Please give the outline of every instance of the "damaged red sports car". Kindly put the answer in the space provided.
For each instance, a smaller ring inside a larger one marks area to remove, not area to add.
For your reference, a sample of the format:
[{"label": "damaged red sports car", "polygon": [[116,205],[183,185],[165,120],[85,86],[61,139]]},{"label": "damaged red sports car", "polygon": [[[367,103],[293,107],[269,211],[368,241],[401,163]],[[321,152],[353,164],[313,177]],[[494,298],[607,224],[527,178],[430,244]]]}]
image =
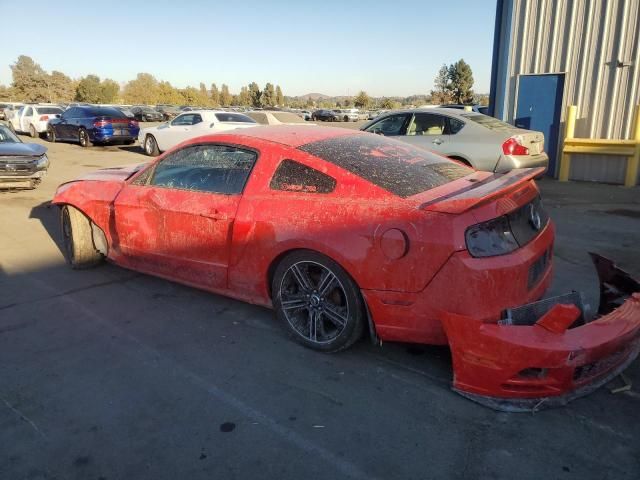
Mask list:
[{"label": "damaged red sports car", "polygon": [[366,334],[379,340],[451,345],[455,390],[497,408],[519,410],[545,403],[562,403],[603,383],[637,357],[640,341],[640,300],[638,284],[599,257],[603,283],[602,316],[587,319],[577,293],[540,301],[552,279],[553,224],[544,210],[534,179],[541,169],[522,169],[503,174],[476,171],[430,152],[377,135],[338,128],[277,126],[253,128],[189,140],[148,164],[101,170],[60,186],[52,202],[60,206],[67,259],[74,268],[93,266],[105,257],[116,264],[249,302],[273,307],[282,323],[306,346],[327,352],[345,349]]}]

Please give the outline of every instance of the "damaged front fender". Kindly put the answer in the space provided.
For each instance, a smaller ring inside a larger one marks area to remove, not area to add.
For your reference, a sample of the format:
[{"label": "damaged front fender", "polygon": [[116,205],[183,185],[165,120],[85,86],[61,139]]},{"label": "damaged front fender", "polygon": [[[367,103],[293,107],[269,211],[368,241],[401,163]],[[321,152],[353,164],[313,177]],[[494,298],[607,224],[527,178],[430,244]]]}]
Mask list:
[{"label": "damaged front fender", "polygon": [[530,411],[552,406],[563,405],[600,387],[621,372],[637,357],[640,350],[640,284],[606,258],[591,253],[600,281],[600,303],[598,313],[592,321],[587,320],[579,295],[574,293],[526,305],[507,313],[504,318],[493,323],[484,323],[470,317],[443,312],[443,323],[451,348],[454,373],[453,389],[464,396],[494,409],[506,411]]}]

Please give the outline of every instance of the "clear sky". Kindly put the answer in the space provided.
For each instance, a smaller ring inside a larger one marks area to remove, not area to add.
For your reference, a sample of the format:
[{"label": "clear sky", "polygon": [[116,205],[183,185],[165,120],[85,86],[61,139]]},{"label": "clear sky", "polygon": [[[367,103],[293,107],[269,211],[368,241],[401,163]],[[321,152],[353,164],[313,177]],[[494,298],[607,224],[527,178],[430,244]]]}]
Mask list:
[{"label": "clear sky", "polygon": [[495,9],[495,0],[420,1],[360,1],[210,0],[103,1],[85,2],[64,0],[46,1],[0,0],[3,40],[0,55],[0,84],[11,84],[10,65],[22,54],[30,56],[46,70],[60,70],[75,79],[90,73],[122,82],[134,78],[137,72],[147,72],[178,87],[227,83],[234,94],[244,85],[254,81],[262,87],[267,82],[281,85],[285,95],[300,95],[311,92],[332,95],[354,95],[361,89],[375,96],[403,96],[428,93],[433,85],[433,79],[440,66],[462,58],[473,67],[476,93],[488,93],[489,88]]}]

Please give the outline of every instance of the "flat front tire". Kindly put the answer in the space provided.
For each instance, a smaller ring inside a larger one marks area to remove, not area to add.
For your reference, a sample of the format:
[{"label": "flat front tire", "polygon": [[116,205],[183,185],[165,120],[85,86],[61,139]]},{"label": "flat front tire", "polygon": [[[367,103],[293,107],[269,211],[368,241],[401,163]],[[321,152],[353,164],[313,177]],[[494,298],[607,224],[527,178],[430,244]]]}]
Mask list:
[{"label": "flat front tire", "polygon": [[89,219],[81,211],[70,205],[64,205],[61,210],[61,226],[66,260],[73,269],[84,269],[92,267],[98,264],[103,260],[103,256],[95,247],[93,241],[91,223]]},{"label": "flat front tire", "polygon": [[274,274],[272,286],[274,308],[277,316],[288,328],[296,340],[307,347],[324,352],[336,352],[348,348],[362,336],[364,323],[364,304],[359,289],[351,277],[336,262],[325,256],[312,251],[300,250],[286,255],[277,266]]}]

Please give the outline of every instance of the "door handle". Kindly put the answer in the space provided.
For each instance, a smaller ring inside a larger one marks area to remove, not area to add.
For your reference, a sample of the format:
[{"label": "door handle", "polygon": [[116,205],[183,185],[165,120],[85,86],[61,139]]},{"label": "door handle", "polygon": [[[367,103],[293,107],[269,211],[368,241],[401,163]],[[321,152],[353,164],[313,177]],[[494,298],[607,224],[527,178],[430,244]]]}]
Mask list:
[{"label": "door handle", "polygon": [[440,145],[444,142],[441,139],[437,138],[433,140],[432,143],[438,145]]}]

